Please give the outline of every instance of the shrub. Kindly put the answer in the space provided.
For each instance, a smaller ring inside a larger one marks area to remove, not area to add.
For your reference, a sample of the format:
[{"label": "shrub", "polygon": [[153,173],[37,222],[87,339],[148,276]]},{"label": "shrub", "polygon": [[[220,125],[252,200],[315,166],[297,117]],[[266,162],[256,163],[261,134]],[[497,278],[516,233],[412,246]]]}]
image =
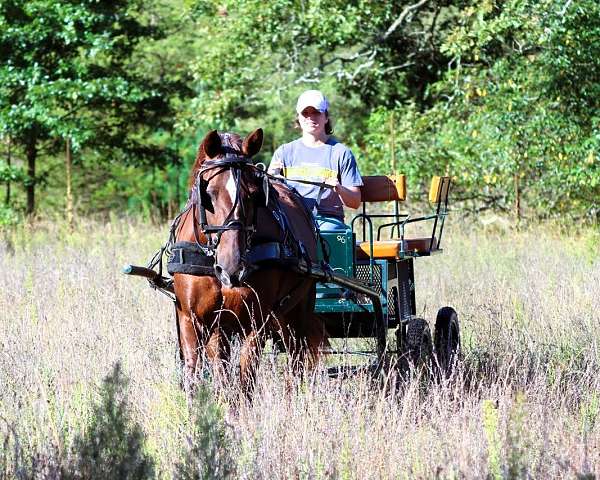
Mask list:
[{"label": "shrub", "polygon": [[75,439],[73,453],[74,457],[68,470],[63,473],[65,478],[87,478],[144,479],[151,477],[154,472],[153,460],[144,452],[145,437],[141,427],[131,419],[130,407],[126,395],[127,380],[123,377],[120,364],[116,363],[112,372],[104,381],[100,399],[93,409],[92,419],[86,431]]},{"label": "shrub", "polygon": [[175,478],[183,480],[200,479],[219,479],[234,478],[233,462],[230,452],[226,428],[221,409],[217,403],[212,399],[212,393],[207,386],[201,385],[196,392],[192,406],[192,422],[191,431],[187,436],[188,448],[182,462],[176,465]]}]

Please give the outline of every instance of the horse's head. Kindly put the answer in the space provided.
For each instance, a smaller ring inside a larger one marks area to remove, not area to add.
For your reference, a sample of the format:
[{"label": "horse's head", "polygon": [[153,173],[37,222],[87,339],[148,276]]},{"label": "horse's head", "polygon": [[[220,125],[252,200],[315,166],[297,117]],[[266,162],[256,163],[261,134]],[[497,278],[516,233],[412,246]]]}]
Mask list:
[{"label": "horse's head", "polygon": [[253,165],[251,158],[260,150],[263,140],[263,133],[261,129],[257,129],[242,140],[237,134],[210,132],[204,139],[199,149],[194,171],[194,189],[200,226],[208,241],[208,247],[215,257],[214,268],[216,276],[225,287],[238,286],[250,272],[249,266],[246,262],[245,258],[255,226],[257,200],[263,196],[263,172]]}]

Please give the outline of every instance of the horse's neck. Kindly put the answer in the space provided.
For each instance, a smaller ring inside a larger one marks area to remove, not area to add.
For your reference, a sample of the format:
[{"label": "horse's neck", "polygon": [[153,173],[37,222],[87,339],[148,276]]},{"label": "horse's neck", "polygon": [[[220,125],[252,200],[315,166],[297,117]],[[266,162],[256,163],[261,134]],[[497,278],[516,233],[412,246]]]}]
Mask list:
[{"label": "horse's neck", "polygon": [[[190,208],[182,217],[180,222],[176,230],[175,236],[177,241],[185,241],[194,243],[196,240],[196,235],[194,232],[194,224],[195,220],[194,215],[194,209]],[[205,235],[198,226],[196,232],[201,243],[205,244],[207,239]]]},{"label": "horse's neck", "polygon": [[316,262],[317,254],[317,242],[314,230],[314,219],[302,203],[300,199],[289,190],[286,186],[278,184],[274,184],[277,194],[279,205],[287,217],[289,225],[288,226],[296,239],[302,242],[312,260]]}]

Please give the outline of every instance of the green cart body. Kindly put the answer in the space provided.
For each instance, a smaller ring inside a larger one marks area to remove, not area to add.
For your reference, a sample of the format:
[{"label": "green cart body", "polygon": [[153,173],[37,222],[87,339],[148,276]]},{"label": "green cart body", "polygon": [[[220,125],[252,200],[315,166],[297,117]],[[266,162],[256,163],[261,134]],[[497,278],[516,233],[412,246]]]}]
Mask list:
[{"label": "green cart body", "polygon": [[[432,212],[416,216],[400,212],[400,203],[405,199],[406,191],[404,175],[385,176],[363,177],[365,184],[362,191],[363,209],[348,226],[339,221],[335,230],[320,232],[328,255],[321,254],[321,259],[327,258],[332,271],[336,277],[345,277],[366,286],[379,296],[380,308],[376,308],[371,297],[337,281],[319,282],[316,289],[315,313],[322,320],[329,337],[343,339],[373,339],[373,353],[377,358],[375,365],[383,365],[390,356],[402,356],[416,363],[429,343],[429,354],[433,352],[433,339],[426,321],[416,317],[414,259],[441,253],[440,245],[448,206],[449,177],[434,177],[429,196]],[[457,314],[449,307],[441,309],[436,320],[436,343],[440,362],[452,363],[458,353],[459,343]],[[433,222],[431,236],[412,238],[405,234],[409,226],[418,222]],[[393,202],[394,211],[390,213],[367,213],[367,205],[375,202]],[[343,353],[349,351],[332,348],[329,353]],[[358,353],[367,354],[363,347]],[[443,342],[449,345],[445,349]]]}]

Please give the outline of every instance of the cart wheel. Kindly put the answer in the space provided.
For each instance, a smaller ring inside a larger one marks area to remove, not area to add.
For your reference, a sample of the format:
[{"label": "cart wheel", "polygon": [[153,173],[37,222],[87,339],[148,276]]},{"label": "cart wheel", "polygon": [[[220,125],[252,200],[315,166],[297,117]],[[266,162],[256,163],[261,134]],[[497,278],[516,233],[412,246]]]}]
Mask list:
[{"label": "cart wheel", "polygon": [[423,318],[414,318],[409,320],[406,326],[405,349],[407,359],[412,363],[414,367],[418,367],[427,363],[431,358],[433,349],[431,332],[428,324]]},{"label": "cart wheel", "polygon": [[444,378],[449,378],[460,354],[460,337],[458,317],[456,311],[450,307],[443,307],[438,312],[436,320],[434,340],[437,363],[440,373]]}]

